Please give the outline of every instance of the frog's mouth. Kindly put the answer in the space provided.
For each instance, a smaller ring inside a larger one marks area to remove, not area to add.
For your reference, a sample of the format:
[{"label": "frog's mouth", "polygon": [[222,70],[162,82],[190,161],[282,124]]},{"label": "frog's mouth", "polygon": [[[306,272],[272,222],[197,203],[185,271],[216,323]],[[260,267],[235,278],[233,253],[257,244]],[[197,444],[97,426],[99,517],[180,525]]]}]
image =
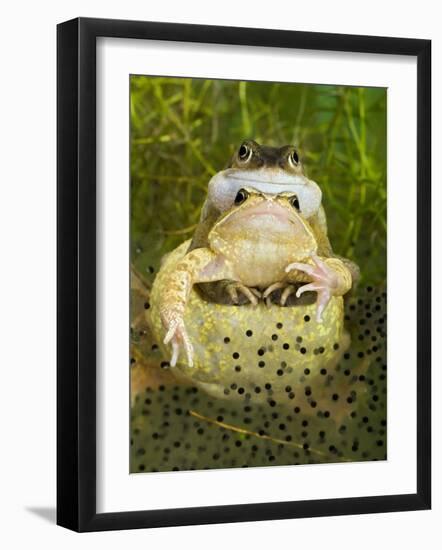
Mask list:
[{"label": "frog's mouth", "polygon": [[231,218],[235,220],[235,223],[244,223],[248,225],[257,225],[261,227],[268,224],[271,225],[274,230],[280,230],[282,231],[290,229],[292,225],[297,225],[298,219],[288,214],[287,210],[269,201],[265,201],[258,206],[253,207],[249,209],[245,209],[232,213]]},{"label": "frog's mouth", "polygon": [[224,218],[220,224],[223,228],[218,230],[227,236],[227,240],[237,240],[241,238],[251,241],[262,241],[263,239],[270,242],[285,243],[300,242],[306,239],[314,239],[307,224],[295,210],[291,211],[272,200],[264,200],[256,205],[242,208],[232,211]]},{"label": "frog's mouth", "polygon": [[276,195],[285,192],[291,192],[297,195],[300,205],[301,213],[307,218],[314,214],[318,209],[321,203],[322,195],[320,188],[315,182],[301,175],[292,175],[281,169],[265,169],[249,170],[227,169],[213,176],[209,183],[208,197],[211,202],[222,212],[230,208],[239,189],[245,186],[270,195]]}]

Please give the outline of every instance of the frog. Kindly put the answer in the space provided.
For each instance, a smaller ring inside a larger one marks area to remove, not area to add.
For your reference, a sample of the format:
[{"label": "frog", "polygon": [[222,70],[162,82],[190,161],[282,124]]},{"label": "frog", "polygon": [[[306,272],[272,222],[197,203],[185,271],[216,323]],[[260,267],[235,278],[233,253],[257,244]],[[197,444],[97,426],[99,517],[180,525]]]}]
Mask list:
[{"label": "frog", "polygon": [[[266,300],[266,307],[273,307],[271,296],[279,291],[279,307],[284,307],[290,297],[295,299],[295,305],[299,308],[311,307],[303,295],[315,295],[315,322],[319,325],[323,323],[323,316],[331,301],[342,297],[350,291],[357,277],[358,267],[350,261],[334,254],[327,233],[327,226],[320,187],[317,183],[307,178],[296,147],[289,145],[278,147],[261,145],[254,140],[246,140],[241,144],[227,168],[214,175],[209,182],[207,196],[202,209],[200,221],[191,240],[183,244],[166,259],[154,284],[153,294],[163,330],[163,345],[171,347],[170,366],[176,366],[180,356],[184,356],[187,367],[192,368],[194,363],[194,344],[187,331],[185,322],[186,306],[197,285],[221,285],[231,300],[227,307],[235,306],[241,293],[252,308],[256,308],[261,300]],[[265,310],[260,309],[261,320],[265,324]],[[207,308],[210,313],[210,290]]]}]

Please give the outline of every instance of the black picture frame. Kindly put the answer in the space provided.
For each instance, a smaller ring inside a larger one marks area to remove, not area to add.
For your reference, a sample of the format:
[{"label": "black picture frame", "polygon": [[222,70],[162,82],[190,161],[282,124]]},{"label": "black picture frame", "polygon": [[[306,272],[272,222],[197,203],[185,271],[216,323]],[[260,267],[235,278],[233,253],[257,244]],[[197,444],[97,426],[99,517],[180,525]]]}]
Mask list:
[{"label": "black picture frame", "polygon": [[[431,380],[430,376],[431,348],[431,255],[430,227],[431,201],[431,40],[348,35],[150,22],[79,18],[57,25],[57,93],[58,264],[57,413],[57,524],[79,532],[169,526],[402,511],[430,509],[431,504]],[[96,238],[96,37],[108,37],[291,48],[331,51],[404,55],[417,57],[417,328],[417,493],[367,497],[217,506],[107,513],[96,513]]]}]

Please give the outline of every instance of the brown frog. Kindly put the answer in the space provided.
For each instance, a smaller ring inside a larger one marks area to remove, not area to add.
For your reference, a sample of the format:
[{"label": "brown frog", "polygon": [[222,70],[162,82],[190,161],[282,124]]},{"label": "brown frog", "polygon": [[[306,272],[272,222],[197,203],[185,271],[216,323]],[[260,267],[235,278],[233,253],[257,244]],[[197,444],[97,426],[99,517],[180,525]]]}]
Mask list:
[{"label": "brown frog", "polygon": [[349,291],[359,271],[353,263],[334,254],[327,235],[326,219],[321,203],[322,194],[318,185],[306,177],[296,149],[292,145],[278,148],[259,145],[256,141],[246,141],[240,147],[227,169],[215,175],[209,183],[207,198],[203,207],[200,222],[188,249],[172,264],[169,260],[167,270],[161,274],[158,310],[165,332],[164,343],[172,346],[171,366],[177,363],[181,346],[185,349],[188,367],[193,365],[193,346],[185,327],[184,318],[187,302],[194,285],[207,283],[219,286],[202,288],[209,301],[224,292],[232,303],[239,303],[241,296],[255,305],[261,297],[268,300],[275,292],[279,292],[279,302],[283,306],[293,294],[299,301],[305,292],[316,292],[316,322],[321,324],[324,310],[332,298],[342,296]]}]

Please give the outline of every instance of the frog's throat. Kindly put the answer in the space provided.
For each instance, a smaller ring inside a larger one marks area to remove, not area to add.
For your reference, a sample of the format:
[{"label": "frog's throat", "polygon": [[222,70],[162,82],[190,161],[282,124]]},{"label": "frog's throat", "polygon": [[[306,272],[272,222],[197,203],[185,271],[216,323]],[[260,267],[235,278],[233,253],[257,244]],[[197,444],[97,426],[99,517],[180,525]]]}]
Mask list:
[{"label": "frog's throat", "polygon": [[209,200],[219,211],[223,212],[231,207],[238,191],[243,187],[252,188],[260,192],[268,194],[277,194],[285,192],[292,192],[297,195],[302,215],[308,219],[317,212],[321,204],[322,193],[318,185],[313,181],[301,175],[292,175],[281,169],[240,170],[234,169],[227,169],[216,174],[209,182],[208,195]]}]

